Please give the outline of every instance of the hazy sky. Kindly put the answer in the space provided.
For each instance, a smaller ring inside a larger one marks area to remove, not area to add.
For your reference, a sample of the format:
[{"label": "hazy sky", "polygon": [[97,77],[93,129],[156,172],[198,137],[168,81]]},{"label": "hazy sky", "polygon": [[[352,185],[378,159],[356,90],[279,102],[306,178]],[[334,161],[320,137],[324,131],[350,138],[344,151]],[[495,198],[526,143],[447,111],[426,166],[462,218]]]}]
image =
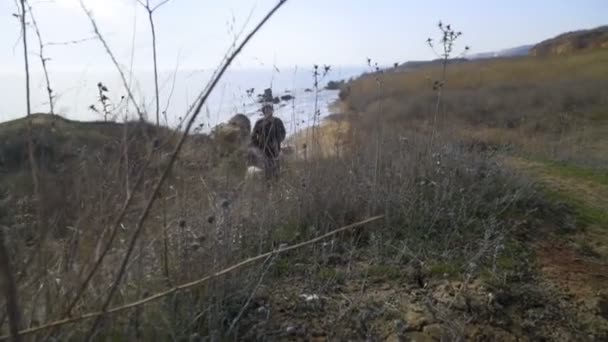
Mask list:
[{"label": "hazy sky", "polygon": [[[463,32],[462,44],[471,45],[473,53],[489,51],[537,42],[568,30],[594,27],[608,23],[608,0],[505,0],[497,1],[465,0],[459,1],[365,0],[290,0],[255,38],[238,60],[237,66],[246,67],[266,66],[274,64],[281,66],[308,66],[314,63],[338,65],[363,65],[368,56],[386,66],[396,62],[433,58],[433,54],[425,44],[426,37],[437,37],[436,23],[441,19]],[[250,29],[277,0],[172,0],[155,13],[158,35],[159,61],[163,69],[173,69],[177,63],[183,68],[209,68],[216,65],[236,34],[245,26]],[[134,0],[84,0],[86,6],[92,10],[98,23],[120,62],[125,65],[129,64],[132,42],[135,35],[134,64],[136,68],[149,68],[151,55],[149,29],[146,13]],[[77,0],[30,0],[45,42],[62,42],[92,37],[92,29]],[[78,44],[47,47],[46,57],[50,58],[49,67],[51,71],[112,68],[98,41],[89,41]],[[12,15],[17,9],[15,0],[0,0],[0,71],[21,71],[22,63],[18,21]],[[36,66],[37,41],[32,32],[29,36],[33,62]],[[149,0],[154,4],[160,0]]]}]

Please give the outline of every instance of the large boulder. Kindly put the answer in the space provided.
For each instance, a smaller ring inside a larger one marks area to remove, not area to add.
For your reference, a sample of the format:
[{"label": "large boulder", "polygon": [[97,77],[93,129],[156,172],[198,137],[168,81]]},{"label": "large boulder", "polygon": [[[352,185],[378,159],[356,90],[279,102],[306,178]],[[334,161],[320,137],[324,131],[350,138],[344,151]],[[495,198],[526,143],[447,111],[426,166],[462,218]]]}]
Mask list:
[{"label": "large boulder", "polygon": [[241,132],[244,133],[249,134],[251,130],[251,122],[249,118],[246,115],[242,114],[236,114],[236,115],[232,117],[229,121],[229,125],[231,125],[235,127],[238,127]]},{"label": "large boulder", "polygon": [[221,124],[214,128],[212,135],[214,142],[221,153],[223,155],[229,154],[248,144],[251,131],[251,123],[248,117],[243,114],[235,114],[227,123]]}]

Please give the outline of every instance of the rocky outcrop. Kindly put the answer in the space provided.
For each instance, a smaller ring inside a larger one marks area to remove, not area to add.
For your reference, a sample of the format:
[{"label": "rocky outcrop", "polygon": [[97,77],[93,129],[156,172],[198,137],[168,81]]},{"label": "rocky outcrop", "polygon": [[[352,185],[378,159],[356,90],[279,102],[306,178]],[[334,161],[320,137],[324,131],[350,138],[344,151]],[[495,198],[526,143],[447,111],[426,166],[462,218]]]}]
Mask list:
[{"label": "rocky outcrop", "polygon": [[601,49],[608,49],[608,26],[604,26],[593,29],[576,31],[565,33],[551,39],[546,40],[538,44],[531,49],[530,54],[534,56],[564,55],[582,51]]},{"label": "rocky outcrop", "polygon": [[266,88],[268,89],[265,89],[263,94],[259,94],[257,95],[258,99],[258,103],[267,103],[278,104],[282,102],[280,101],[290,101],[294,99],[295,98],[294,96],[290,94],[286,94],[279,97],[280,96],[274,96],[271,88]]}]

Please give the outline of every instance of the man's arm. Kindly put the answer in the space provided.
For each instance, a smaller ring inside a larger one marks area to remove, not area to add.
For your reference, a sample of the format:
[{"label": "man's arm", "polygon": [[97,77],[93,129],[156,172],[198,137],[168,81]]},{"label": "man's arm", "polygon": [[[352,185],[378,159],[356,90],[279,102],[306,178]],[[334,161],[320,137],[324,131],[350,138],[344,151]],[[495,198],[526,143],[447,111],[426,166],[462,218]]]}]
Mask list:
[{"label": "man's arm", "polygon": [[251,145],[258,147],[260,147],[260,132],[261,128],[260,121],[257,121],[254,127],[251,137]]},{"label": "man's arm", "polygon": [[277,123],[277,136],[279,140],[279,142],[283,142],[286,136],[286,131],[283,122],[278,118],[276,119]]}]

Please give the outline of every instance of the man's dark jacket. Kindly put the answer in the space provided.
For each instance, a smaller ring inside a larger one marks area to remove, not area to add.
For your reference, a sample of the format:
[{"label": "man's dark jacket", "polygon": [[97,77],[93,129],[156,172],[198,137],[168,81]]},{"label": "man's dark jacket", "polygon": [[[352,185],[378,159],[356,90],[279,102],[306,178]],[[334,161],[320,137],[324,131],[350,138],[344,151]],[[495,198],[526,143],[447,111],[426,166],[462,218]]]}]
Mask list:
[{"label": "man's dark jacket", "polygon": [[257,121],[254,127],[251,141],[252,145],[262,150],[267,157],[273,158],[277,158],[279,155],[281,147],[281,142],[286,138],[286,132],[282,121],[278,118],[274,117],[264,118]]}]

